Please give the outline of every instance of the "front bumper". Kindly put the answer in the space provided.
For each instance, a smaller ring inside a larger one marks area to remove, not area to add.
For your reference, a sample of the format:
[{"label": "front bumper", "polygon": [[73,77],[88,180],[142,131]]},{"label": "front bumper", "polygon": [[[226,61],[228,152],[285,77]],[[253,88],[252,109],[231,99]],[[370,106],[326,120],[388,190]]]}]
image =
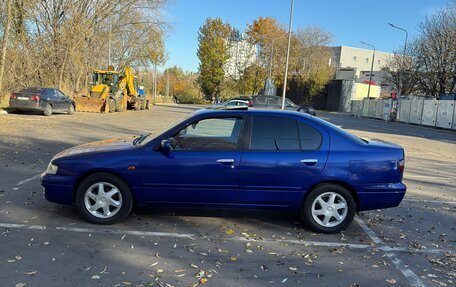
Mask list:
[{"label": "front bumper", "polygon": [[55,174],[57,175],[43,173],[41,176],[41,185],[43,186],[46,200],[56,203],[71,205],[74,201],[74,181],[72,177]]},{"label": "front bumper", "polygon": [[391,183],[387,184],[377,184],[369,185],[357,186],[359,204],[358,211],[380,209],[394,207],[398,206],[401,202],[404,197],[406,192],[406,188],[405,184],[401,183]]}]

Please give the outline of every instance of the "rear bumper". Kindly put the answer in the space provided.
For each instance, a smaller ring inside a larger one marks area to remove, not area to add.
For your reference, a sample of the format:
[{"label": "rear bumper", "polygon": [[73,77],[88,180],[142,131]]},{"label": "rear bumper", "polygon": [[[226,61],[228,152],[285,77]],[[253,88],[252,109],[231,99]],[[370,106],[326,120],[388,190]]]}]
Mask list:
[{"label": "rear bumper", "polygon": [[45,194],[45,199],[51,202],[69,205],[73,203],[74,197],[73,180],[67,176],[55,175],[51,175],[44,173],[41,176],[41,185],[43,186]]},{"label": "rear bumper", "polygon": [[39,103],[26,101],[12,100],[11,100],[9,104],[9,107],[12,109],[27,111],[43,111],[44,109]]},{"label": "rear bumper", "polygon": [[358,196],[359,204],[358,211],[395,207],[399,205],[404,197],[406,192],[406,186],[402,183],[390,183],[388,184],[378,184],[358,186]]}]

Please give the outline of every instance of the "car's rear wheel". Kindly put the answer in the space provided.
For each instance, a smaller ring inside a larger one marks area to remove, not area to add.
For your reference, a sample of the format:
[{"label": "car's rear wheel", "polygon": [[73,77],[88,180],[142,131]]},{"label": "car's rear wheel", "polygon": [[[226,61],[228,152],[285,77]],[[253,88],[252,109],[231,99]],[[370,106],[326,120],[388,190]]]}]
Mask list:
[{"label": "car's rear wheel", "polygon": [[77,189],[76,196],[76,206],[80,214],[87,220],[92,223],[99,224],[111,224],[124,220],[130,213],[133,206],[133,199],[130,188],[128,186],[123,180],[116,176],[106,173],[100,173],[98,174],[90,175],[81,182]]},{"label": "car's rear wheel", "polygon": [[50,104],[46,104],[45,109],[44,107],[43,114],[46,116],[51,116],[52,114],[52,106]]},{"label": "car's rear wheel", "polygon": [[353,220],[356,210],[356,204],[350,192],[342,186],[335,184],[323,184],[313,189],[307,197],[303,205],[301,212],[301,217],[305,225],[311,230],[322,233],[336,233],[345,229]]}]

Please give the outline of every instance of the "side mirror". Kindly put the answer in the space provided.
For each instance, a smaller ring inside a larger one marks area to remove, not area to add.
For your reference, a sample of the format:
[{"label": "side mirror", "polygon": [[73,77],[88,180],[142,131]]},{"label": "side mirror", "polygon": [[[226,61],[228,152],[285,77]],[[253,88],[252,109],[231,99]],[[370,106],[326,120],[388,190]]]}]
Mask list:
[{"label": "side mirror", "polygon": [[171,144],[169,140],[165,139],[164,138],[161,142],[160,146],[162,151],[169,152],[171,149]]}]

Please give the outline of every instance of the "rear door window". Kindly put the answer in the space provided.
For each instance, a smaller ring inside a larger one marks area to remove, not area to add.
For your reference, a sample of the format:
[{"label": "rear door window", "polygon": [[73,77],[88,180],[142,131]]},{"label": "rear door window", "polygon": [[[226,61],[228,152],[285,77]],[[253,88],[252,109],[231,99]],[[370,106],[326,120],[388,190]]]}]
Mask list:
[{"label": "rear door window", "polygon": [[300,142],[298,134],[298,126],[296,120],[290,118],[277,116],[254,116],[251,133],[250,150],[282,151],[291,150],[300,150]]}]

